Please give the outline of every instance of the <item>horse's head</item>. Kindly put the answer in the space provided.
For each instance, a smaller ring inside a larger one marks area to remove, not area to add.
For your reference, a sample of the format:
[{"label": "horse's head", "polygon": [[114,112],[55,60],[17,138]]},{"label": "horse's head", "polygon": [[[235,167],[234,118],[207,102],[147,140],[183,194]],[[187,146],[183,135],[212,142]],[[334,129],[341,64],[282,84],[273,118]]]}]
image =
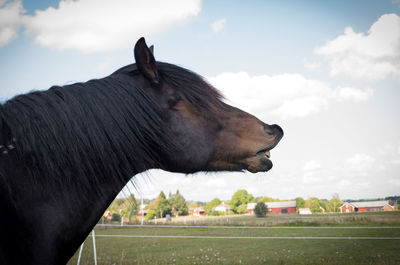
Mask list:
[{"label": "horse's head", "polygon": [[277,125],[269,125],[264,123],[257,118],[241,110],[223,103],[220,94],[202,78],[194,73],[179,67],[164,63],[156,62],[152,52],[146,45],[143,37],[136,44],[134,52],[137,67],[140,73],[140,81],[158,106],[164,124],[163,129],[167,139],[173,139],[173,148],[168,150],[159,150],[163,164],[162,168],[170,171],[188,173],[199,171],[236,171],[247,170],[254,173],[269,170],[273,167],[270,159],[270,150],[275,147],[283,136],[283,130]]}]

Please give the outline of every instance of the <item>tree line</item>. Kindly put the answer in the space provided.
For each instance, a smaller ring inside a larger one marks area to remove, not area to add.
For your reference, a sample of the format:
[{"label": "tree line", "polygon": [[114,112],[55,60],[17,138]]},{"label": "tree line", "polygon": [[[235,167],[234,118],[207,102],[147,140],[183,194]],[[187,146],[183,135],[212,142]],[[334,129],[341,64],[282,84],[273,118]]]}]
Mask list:
[{"label": "tree line", "polygon": [[[233,194],[232,198],[228,201],[223,201],[218,198],[215,198],[209,202],[189,202],[182,196],[178,190],[173,194],[169,193],[168,199],[162,190],[155,200],[145,200],[143,201],[147,206],[144,210],[147,212],[146,219],[153,219],[154,217],[161,218],[167,215],[180,216],[189,215],[189,208],[203,207],[206,215],[237,214],[243,214],[247,213],[247,203],[259,203],[283,201],[288,200],[281,200],[266,196],[255,197],[244,189],[240,189]],[[296,200],[296,212],[301,208],[309,208],[312,213],[330,212],[333,213],[340,212],[340,207],[344,202],[339,199],[339,195],[335,192],[330,200],[313,197],[305,199],[299,196],[291,200]],[[135,218],[136,214],[139,213],[141,201],[135,199],[134,195],[131,195],[127,198],[118,198],[114,200],[108,209],[113,215],[113,220],[119,220],[118,217],[123,217],[130,221]],[[231,210],[225,213],[223,212],[215,211],[215,208],[223,203],[230,206]],[[393,196],[389,198],[397,202],[400,196]],[[263,211],[268,211],[264,207],[258,206]]]},{"label": "tree line", "polygon": [[[148,205],[144,210],[147,212],[146,219],[152,219],[155,217],[162,218],[169,214],[175,216],[188,215],[188,205],[185,199],[179,192],[178,190],[173,194],[169,194],[168,199],[165,195],[163,191],[161,191],[157,198],[151,201],[147,199],[143,202]],[[136,199],[132,193],[127,199],[122,198],[118,198],[113,201],[107,210],[112,214],[112,221],[120,221],[120,218],[123,217],[130,221],[134,221],[137,215],[140,211],[141,200]]]}]

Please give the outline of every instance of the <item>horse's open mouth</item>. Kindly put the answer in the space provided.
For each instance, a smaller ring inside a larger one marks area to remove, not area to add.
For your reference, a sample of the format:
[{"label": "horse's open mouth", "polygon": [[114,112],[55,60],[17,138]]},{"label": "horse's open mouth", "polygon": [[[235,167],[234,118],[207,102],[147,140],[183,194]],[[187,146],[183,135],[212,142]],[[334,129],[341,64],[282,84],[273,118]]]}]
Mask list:
[{"label": "horse's open mouth", "polygon": [[270,152],[271,151],[266,149],[266,148],[264,149],[263,149],[257,152],[256,155],[258,156],[263,155],[269,159],[271,157]]},{"label": "horse's open mouth", "polygon": [[248,165],[247,169],[248,171],[253,173],[262,172],[266,172],[270,170],[272,168],[273,164],[271,160],[270,159],[270,152],[271,151],[266,148],[257,152],[254,157],[248,159],[247,161],[248,161],[247,165]]}]

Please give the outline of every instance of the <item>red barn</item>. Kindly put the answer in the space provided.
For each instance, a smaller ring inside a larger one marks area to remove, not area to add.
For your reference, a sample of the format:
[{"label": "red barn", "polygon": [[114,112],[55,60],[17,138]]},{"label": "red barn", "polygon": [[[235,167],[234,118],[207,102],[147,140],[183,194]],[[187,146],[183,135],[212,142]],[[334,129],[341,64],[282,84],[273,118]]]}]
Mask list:
[{"label": "red barn", "polygon": [[[280,202],[268,202],[264,203],[266,204],[268,208],[268,212],[275,213],[296,213],[296,201],[282,201]],[[247,205],[247,209],[249,214],[254,214],[254,210],[256,203],[250,203],[248,204]]]},{"label": "red barn", "polygon": [[346,202],[340,207],[340,211],[343,213],[358,212],[366,212],[387,211],[393,211],[394,207],[389,204],[389,201],[385,200],[386,201],[374,201],[354,202]]},{"label": "red barn", "polygon": [[247,207],[248,214],[254,214],[254,210],[256,205],[256,203],[249,203],[248,202]]},{"label": "red barn", "polygon": [[189,215],[194,216],[203,216],[205,215],[205,211],[204,208],[200,207],[196,207],[194,208],[190,208],[189,211]]},{"label": "red barn", "polygon": [[272,213],[296,213],[296,201],[282,201],[280,202],[269,202],[265,204],[268,206],[268,211]]}]

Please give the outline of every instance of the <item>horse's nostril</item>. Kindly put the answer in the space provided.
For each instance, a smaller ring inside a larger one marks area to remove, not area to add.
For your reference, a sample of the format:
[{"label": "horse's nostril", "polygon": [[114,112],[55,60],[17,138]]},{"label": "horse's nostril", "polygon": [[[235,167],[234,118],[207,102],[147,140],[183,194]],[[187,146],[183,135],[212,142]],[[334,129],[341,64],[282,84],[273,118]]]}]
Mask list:
[{"label": "horse's nostril", "polygon": [[283,130],[279,125],[273,124],[275,125],[270,126],[274,128],[272,129],[277,133],[275,134],[283,135],[284,133],[283,134]]},{"label": "horse's nostril", "polygon": [[272,136],[273,135],[275,134],[273,129],[272,126],[269,125],[264,123],[263,125],[264,129],[264,130],[267,134]]},{"label": "horse's nostril", "polygon": [[281,127],[280,126],[275,124],[273,125],[264,124],[263,127],[264,125],[264,131],[269,135],[283,135],[283,131]]}]

